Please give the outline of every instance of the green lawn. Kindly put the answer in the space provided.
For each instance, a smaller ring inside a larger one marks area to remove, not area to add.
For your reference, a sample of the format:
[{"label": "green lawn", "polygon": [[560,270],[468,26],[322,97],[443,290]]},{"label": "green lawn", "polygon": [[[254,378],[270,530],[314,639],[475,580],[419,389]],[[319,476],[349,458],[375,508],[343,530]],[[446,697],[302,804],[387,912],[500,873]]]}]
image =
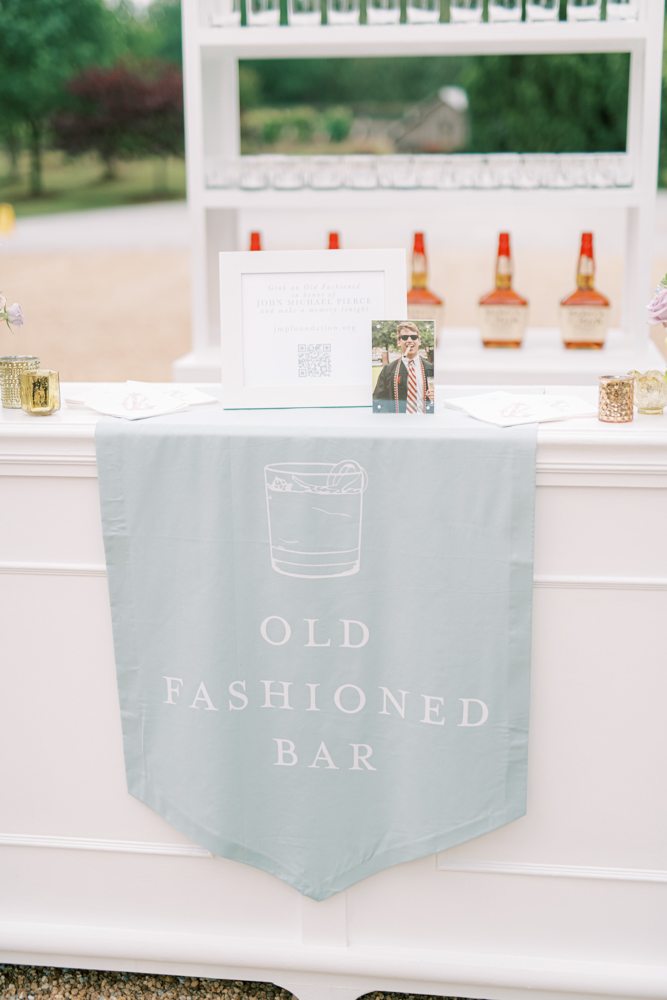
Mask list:
[{"label": "green lawn", "polygon": [[13,205],[17,216],[25,216],[185,198],[185,163],[182,159],[169,158],[166,171],[167,182],[164,186],[164,172],[161,162],[153,159],[126,162],[118,164],[118,177],[113,180],[103,180],[103,169],[98,159],[93,155],[70,159],[59,151],[49,151],[44,156],[43,195],[38,198],[30,197],[28,185],[28,162],[26,154],[21,158],[18,181],[12,183],[9,179],[9,161],[6,155],[0,153],[0,202],[8,202]]}]

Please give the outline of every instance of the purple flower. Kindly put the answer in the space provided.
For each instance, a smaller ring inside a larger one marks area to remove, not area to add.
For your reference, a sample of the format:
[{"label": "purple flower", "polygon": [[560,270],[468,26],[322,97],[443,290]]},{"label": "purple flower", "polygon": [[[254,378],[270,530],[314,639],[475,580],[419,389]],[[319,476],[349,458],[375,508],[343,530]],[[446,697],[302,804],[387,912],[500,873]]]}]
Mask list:
[{"label": "purple flower", "polygon": [[25,324],[25,318],[19,303],[15,303],[6,309],[6,319],[9,326],[13,325],[20,329]]},{"label": "purple flower", "polygon": [[651,302],[647,307],[649,314],[648,324],[655,325],[664,323],[667,324],[667,288],[663,287],[658,287]]}]

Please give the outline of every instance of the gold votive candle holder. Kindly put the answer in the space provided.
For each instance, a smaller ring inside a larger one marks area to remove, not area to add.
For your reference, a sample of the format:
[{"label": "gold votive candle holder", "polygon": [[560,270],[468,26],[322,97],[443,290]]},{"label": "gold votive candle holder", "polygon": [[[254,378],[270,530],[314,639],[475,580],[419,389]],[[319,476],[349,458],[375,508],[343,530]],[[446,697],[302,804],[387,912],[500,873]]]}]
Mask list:
[{"label": "gold votive candle holder", "polygon": [[658,370],[650,370],[642,374],[636,370],[630,373],[635,376],[634,387],[634,402],[640,414],[653,415],[662,415],[664,407],[667,406],[667,384],[662,372]]},{"label": "gold votive candle holder", "polygon": [[604,375],[599,377],[599,400],[598,417],[599,421],[616,423],[625,422],[633,421],[634,383],[634,375]]},{"label": "gold votive candle holder", "polygon": [[20,373],[23,371],[40,369],[40,359],[35,356],[26,356],[15,355],[0,357],[0,383],[2,406],[6,408],[21,408],[20,383]]},{"label": "gold votive candle holder", "polygon": [[20,373],[20,388],[21,406],[24,411],[36,415],[49,415],[60,409],[59,375],[57,371],[42,369],[25,370]]}]

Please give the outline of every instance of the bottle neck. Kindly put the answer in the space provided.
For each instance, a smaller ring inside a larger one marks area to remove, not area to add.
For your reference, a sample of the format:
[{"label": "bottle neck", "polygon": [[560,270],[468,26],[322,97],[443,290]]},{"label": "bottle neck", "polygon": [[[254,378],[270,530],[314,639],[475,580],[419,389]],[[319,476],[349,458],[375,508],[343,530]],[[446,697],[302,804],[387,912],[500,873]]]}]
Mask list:
[{"label": "bottle neck", "polygon": [[581,254],[579,260],[577,275],[577,288],[580,290],[594,290],[595,267],[593,258],[585,254]]},{"label": "bottle neck", "polygon": [[427,265],[425,252],[414,251],[412,258],[412,288],[427,288]]},{"label": "bottle neck", "polygon": [[497,260],[495,285],[499,289],[510,289],[512,284],[512,265],[511,256],[499,255]]}]

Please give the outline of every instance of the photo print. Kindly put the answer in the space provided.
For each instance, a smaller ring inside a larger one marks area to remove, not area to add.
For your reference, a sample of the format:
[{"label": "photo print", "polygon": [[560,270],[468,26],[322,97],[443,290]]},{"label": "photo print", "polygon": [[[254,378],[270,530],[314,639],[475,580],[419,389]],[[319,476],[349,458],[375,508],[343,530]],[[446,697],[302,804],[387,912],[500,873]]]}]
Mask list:
[{"label": "photo print", "polygon": [[381,413],[434,414],[434,320],[373,320],[372,325],[372,365],[373,411]]}]

